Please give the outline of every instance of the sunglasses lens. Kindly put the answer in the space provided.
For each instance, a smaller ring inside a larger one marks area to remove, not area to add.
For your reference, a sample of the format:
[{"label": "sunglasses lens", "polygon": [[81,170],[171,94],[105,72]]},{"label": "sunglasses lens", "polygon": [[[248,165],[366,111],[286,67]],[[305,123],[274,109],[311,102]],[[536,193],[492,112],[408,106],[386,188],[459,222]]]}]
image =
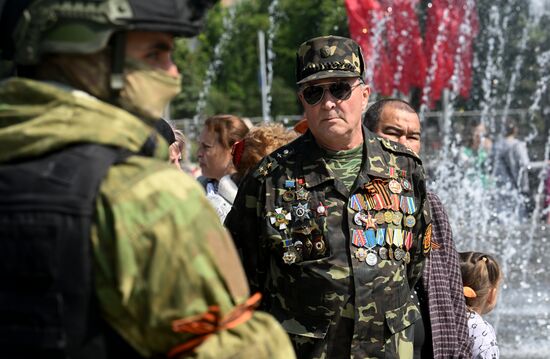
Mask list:
[{"label": "sunglasses lens", "polygon": [[343,100],[348,99],[351,93],[351,85],[347,82],[336,82],[338,83],[331,84],[329,88],[330,93],[337,99],[339,100]]},{"label": "sunglasses lens", "polygon": [[324,91],[323,87],[317,86],[308,86],[310,87],[306,87],[303,91],[303,96],[305,100],[308,104],[313,105],[319,102],[323,96]]}]

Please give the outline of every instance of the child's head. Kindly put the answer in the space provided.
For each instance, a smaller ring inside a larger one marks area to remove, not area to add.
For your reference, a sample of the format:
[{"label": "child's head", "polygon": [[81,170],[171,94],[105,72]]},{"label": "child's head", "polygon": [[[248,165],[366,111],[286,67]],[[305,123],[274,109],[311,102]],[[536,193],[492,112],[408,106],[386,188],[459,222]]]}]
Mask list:
[{"label": "child's head", "polygon": [[478,252],[460,252],[460,264],[466,300],[466,305],[480,314],[484,314],[489,312],[495,307],[497,299],[498,289],[501,279],[502,274],[498,262],[490,255]]}]

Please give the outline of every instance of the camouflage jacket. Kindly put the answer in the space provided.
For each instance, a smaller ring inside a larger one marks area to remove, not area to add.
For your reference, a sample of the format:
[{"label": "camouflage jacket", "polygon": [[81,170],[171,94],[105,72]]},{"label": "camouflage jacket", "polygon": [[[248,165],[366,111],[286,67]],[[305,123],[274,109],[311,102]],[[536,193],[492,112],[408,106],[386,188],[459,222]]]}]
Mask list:
[{"label": "camouflage jacket", "polygon": [[425,242],[429,243],[430,210],[426,198],[423,170],[416,155],[398,144],[379,138],[364,128],[364,136],[362,165],[351,191],[336,179],[323,158],[323,152],[309,132],[263,159],[255,170],[242,182],[233,207],[225,223],[241,251],[251,287],[264,293],[264,308],[276,317],[290,335],[299,358],[412,358],[412,343],[413,323],[420,318],[419,307],[411,300],[411,289],[420,276],[429,248],[423,249]]},{"label": "camouflage jacket", "polygon": [[[197,181],[168,165],[168,145],[157,135],[159,143],[154,157],[131,156],[123,163],[111,167],[99,191],[92,234],[97,295],[104,318],[122,337],[144,357],[165,356],[170,349],[194,338],[194,334],[173,332],[172,325],[173,320],[204,314],[212,305],[219,308],[221,316],[225,316],[249,297],[249,289],[233,243],[206,199]],[[114,146],[137,152],[153,131],[153,127],[127,112],[100,101],[84,93],[26,79],[9,79],[0,84],[0,163],[37,156],[77,143],[88,142]],[[293,350],[285,332],[271,316],[255,311],[252,318],[232,329],[217,331],[189,356],[196,358],[222,358],[242,355],[252,358],[294,358]]]}]

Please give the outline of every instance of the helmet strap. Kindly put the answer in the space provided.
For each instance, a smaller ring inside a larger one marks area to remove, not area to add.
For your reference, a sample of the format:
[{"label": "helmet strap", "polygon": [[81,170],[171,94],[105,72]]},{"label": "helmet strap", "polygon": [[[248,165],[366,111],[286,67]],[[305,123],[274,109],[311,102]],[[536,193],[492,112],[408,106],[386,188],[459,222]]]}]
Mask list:
[{"label": "helmet strap", "polygon": [[111,63],[110,82],[111,96],[113,100],[117,99],[121,90],[124,85],[124,81],[123,77],[125,60],[126,33],[121,31],[114,34],[111,40],[111,45],[112,49],[111,54]]}]

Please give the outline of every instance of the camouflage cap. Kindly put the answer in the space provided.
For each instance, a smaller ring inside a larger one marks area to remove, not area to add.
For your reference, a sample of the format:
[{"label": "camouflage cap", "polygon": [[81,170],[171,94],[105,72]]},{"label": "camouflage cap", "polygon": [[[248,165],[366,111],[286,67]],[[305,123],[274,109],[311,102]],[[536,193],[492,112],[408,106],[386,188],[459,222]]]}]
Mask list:
[{"label": "camouflage cap", "polygon": [[298,85],[312,80],[337,77],[364,77],[364,62],[360,47],[354,40],[348,38],[336,36],[323,36],[311,39],[301,44],[297,52],[296,79]]}]

